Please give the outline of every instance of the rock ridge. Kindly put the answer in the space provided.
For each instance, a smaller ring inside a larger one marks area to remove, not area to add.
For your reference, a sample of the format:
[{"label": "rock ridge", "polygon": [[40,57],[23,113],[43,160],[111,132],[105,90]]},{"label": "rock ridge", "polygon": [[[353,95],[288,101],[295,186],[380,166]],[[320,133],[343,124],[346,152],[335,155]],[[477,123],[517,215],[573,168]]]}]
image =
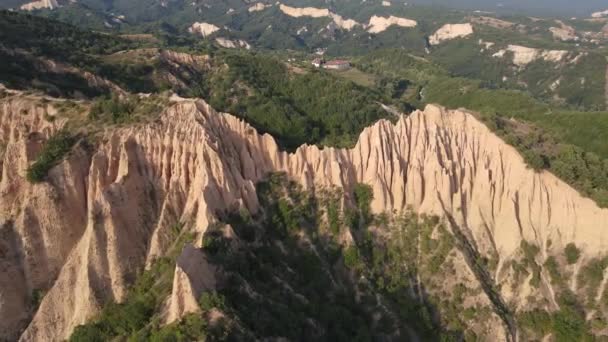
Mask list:
[{"label": "rock ridge", "polygon": [[[156,122],[113,129],[105,134],[98,148],[93,152],[77,147],[62,163],[51,170],[48,183],[30,184],[23,179],[24,169],[33,160],[43,141],[65,124],[62,120],[48,121],[43,119],[54,104],[33,105],[31,100],[12,96],[2,101],[0,108],[0,142],[7,147],[1,159],[0,200],[1,236],[9,257],[0,260],[7,271],[0,275],[0,296],[6,303],[0,307],[1,316],[11,318],[0,323],[0,338],[14,339],[23,331],[20,341],[57,341],[67,339],[74,328],[92,318],[107,300],[121,301],[133,279],[143,267],[165,253],[172,242],[171,228],[179,221],[198,236],[195,245],[200,246],[200,238],[220,213],[242,207],[254,212],[259,208],[254,185],[271,172],[283,172],[312,191],[333,186],[343,188],[347,196],[358,182],[372,186],[374,197],[371,208],[376,213],[408,210],[452,218],[480,254],[497,254],[500,268],[516,253],[522,240],[532,241],[545,250],[560,250],[572,241],[589,257],[601,255],[608,246],[603,229],[608,223],[608,213],[551,174],[530,170],[515,149],[507,145],[466,110],[449,110],[433,105],[401,117],[394,123],[383,119],[364,130],[352,149],[321,148],[305,145],[290,153],[281,151],[271,135],[257,133],[250,125],[231,115],[217,112],[202,100],[181,100],[167,108]],[[168,321],[174,320],[196,309],[195,297],[200,291],[215,286],[212,275],[193,273],[192,263],[212,268],[191,248],[185,248],[175,273],[174,290],[168,302]],[[47,292],[35,313],[29,305],[33,292],[39,290]],[[189,261],[188,254],[199,261]]]}]

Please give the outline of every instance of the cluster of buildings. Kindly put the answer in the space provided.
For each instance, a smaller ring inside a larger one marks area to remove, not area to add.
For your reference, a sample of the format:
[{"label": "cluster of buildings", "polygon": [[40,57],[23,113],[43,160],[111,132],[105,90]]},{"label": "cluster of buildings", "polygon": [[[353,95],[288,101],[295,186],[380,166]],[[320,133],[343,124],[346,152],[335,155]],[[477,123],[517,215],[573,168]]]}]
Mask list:
[{"label": "cluster of buildings", "polygon": [[316,58],[312,61],[312,65],[317,68],[320,68],[336,70],[346,70],[350,68],[351,66],[350,62],[345,60],[335,60],[327,61],[327,63],[324,59],[320,58]]}]

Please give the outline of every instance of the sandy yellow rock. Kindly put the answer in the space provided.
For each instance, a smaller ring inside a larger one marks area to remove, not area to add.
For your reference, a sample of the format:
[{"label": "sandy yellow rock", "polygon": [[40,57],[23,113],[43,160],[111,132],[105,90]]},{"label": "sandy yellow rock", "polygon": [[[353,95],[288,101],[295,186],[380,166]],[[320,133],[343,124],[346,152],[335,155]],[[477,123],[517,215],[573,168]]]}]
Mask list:
[{"label": "sandy yellow rock", "polygon": [[[483,254],[494,250],[502,261],[509,259],[519,247],[523,239],[544,247],[549,238],[557,252],[571,241],[582,249],[586,258],[601,255],[607,248],[608,213],[548,172],[537,173],[527,167],[520,155],[468,112],[429,105],[425,110],[402,116],[394,123],[382,120],[365,129],[353,149],[319,148],[315,146],[302,146],[293,153],[281,152],[271,136],[258,134],[252,127],[234,116],[216,112],[203,101],[180,100],[171,105],[156,122],[109,130],[93,153],[77,146],[63,163],[50,170],[49,182],[33,185],[23,179],[24,169],[35,157],[42,142],[63,124],[62,120],[47,121],[43,118],[50,105],[38,106],[29,97],[15,96],[0,102],[0,140],[6,147],[2,157],[0,187],[0,245],[8,251],[0,262],[5,272],[0,273],[0,314],[10,310],[12,314],[0,322],[0,338],[15,339],[22,329],[21,341],[60,341],[68,338],[75,327],[93,317],[107,300],[123,301],[129,286],[143,267],[165,253],[174,240],[170,229],[180,222],[199,237],[216,221],[219,213],[244,207],[254,212],[259,209],[254,184],[271,172],[284,172],[310,190],[332,186],[343,188],[348,195],[357,183],[368,183],[374,191],[372,210],[376,213],[413,209],[418,212],[453,218]],[[197,309],[197,299],[201,292],[214,287],[214,271],[199,251],[190,245],[182,254],[175,271],[172,293],[167,302],[167,320],[171,321]],[[30,313],[28,304],[34,290],[47,292],[36,313]]]}]

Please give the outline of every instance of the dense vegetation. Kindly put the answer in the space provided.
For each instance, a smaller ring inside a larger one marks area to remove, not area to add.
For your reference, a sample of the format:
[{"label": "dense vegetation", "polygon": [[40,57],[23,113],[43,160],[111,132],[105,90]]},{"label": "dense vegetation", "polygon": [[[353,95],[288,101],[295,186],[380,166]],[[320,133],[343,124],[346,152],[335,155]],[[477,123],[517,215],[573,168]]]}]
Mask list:
[{"label": "dense vegetation", "polygon": [[307,69],[293,71],[279,59],[265,55],[231,53],[219,58],[229,66],[227,71],[217,72],[189,92],[190,95],[207,98],[212,106],[220,110],[229,112],[243,117],[261,131],[271,133],[284,148],[293,149],[305,143],[318,143],[326,145],[341,146],[353,145],[362,129],[374,121],[389,116],[378,103],[392,101],[380,93],[334,76],[328,73]]},{"label": "dense vegetation", "polygon": [[3,10],[0,10],[0,47],[11,49],[19,48],[28,51],[37,56],[43,56],[70,63],[75,66],[80,66],[87,62],[89,54],[109,53],[126,49],[133,46],[129,41],[118,38],[114,35],[110,35],[83,30],[70,25],[48,20],[40,17]]},{"label": "dense vegetation", "polygon": [[525,337],[529,338],[531,335],[537,338],[541,338],[549,333],[553,334],[554,340],[559,342],[580,341],[592,341],[593,339],[590,333],[589,328],[585,320],[584,312],[581,311],[576,301],[571,293],[564,293],[559,299],[560,310],[556,312],[552,313],[543,310],[525,311],[520,314],[518,321],[523,331]]},{"label": "dense vegetation", "polygon": [[167,103],[166,99],[162,96],[154,96],[142,97],[134,95],[126,96],[119,96],[115,94],[110,97],[99,97],[93,103],[88,114],[89,120],[96,123],[115,124],[120,124],[131,123],[147,119],[154,119],[161,111]]},{"label": "dense vegetation", "polygon": [[7,63],[0,66],[0,81],[12,87],[25,89],[34,88],[56,96],[104,96],[108,100],[99,100],[94,104],[90,117],[113,123],[124,122],[134,109],[133,98],[121,101],[106,88],[90,86],[83,73],[87,71],[111,81],[130,92],[160,92],[169,88],[183,95],[206,98],[216,109],[242,116],[261,131],[271,133],[285,149],[293,149],[304,143],[344,146],[353,145],[362,129],[376,120],[389,116],[378,103],[392,104],[393,99],[378,91],[364,87],[326,72],[319,72],[308,68],[292,70],[279,58],[264,54],[233,52],[227,51],[221,52],[188,38],[183,39],[166,36],[157,45],[169,44],[173,48],[199,53],[203,52],[211,54],[210,67],[190,65],[177,65],[154,54],[147,56],[145,50],[132,50],[126,54],[112,54],[118,50],[140,47],[139,43],[130,42],[112,35],[103,35],[80,30],[71,26],[12,12],[0,12],[0,27],[6,28],[0,40],[7,48],[24,48],[34,56],[55,59],[80,68],[81,72],[49,72],[38,67],[38,61],[25,55],[0,51],[0,56],[6,55]]},{"label": "dense vegetation", "polygon": [[[171,1],[162,5],[150,0],[135,0],[130,2],[109,0],[89,0],[68,5],[56,10],[38,12],[40,14],[82,26],[113,32],[132,32],[185,37],[190,24],[194,22],[208,22],[222,28],[215,36],[245,40],[261,50],[297,50],[307,52],[323,48],[330,56],[360,56],[388,48],[399,49],[415,55],[427,57],[455,76],[480,80],[487,86],[526,91],[538,99],[582,110],[605,109],[606,99],[603,91],[605,74],[597,71],[606,69],[606,53],[585,39],[567,43],[554,39],[548,28],[557,24],[549,20],[533,20],[525,16],[510,16],[501,18],[514,23],[514,27],[506,29],[495,28],[488,25],[475,25],[475,34],[467,39],[456,39],[432,47],[428,46],[427,37],[443,24],[468,21],[480,14],[448,10],[444,8],[428,6],[382,6],[380,1],[355,2],[351,1],[333,1],[329,4],[323,1],[285,2],[297,7],[310,5],[331,10],[360,23],[367,23],[372,15],[395,16],[418,20],[418,26],[410,28],[391,27],[379,34],[367,34],[363,25],[347,32],[332,26],[330,18],[293,18],[282,13],[276,5],[262,11],[248,12],[249,4],[242,1]],[[524,67],[516,66],[506,58],[497,58],[492,55],[509,44],[514,44],[535,48],[573,51],[565,63],[556,63],[538,60]],[[572,18],[568,24],[579,26],[581,30],[601,31],[601,26]],[[492,48],[484,48],[479,41],[495,43]],[[570,61],[577,53],[581,56],[576,63]]]},{"label": "dense vegetation", "polygon": [[80,29],[70,25],[20,13],[0,10],[0,74],[0,82],[11,88],[20,89],[38,89],[52,96],[73,97],[93,97],[108,93],[110,89],[90,84],[84,72],[89,71],[98,76],[98,67],[100,63],[96,55],[110,53],[129,48],[136,45],[114,35],[102,34]]},{"label": "dense vegetation", "polygon": [[[252,217],[246,210],[229,213],[223,219],[235,233],[234,239],[226,236],[224,223],[210,225],[204,237],[202,250],[211,262],[222,269],[223,275],[216,291],[203,292],[199,301],[202,312],[188,315],[178,322],[165,326],[159,324],[162,301],[169,293],[175,254],[157,260],[150,270],[141,274],[125,300],[121,304],[109,303],[93,321],[76,329],[69,341],[99,341],[113,339],[163,341],[208,340],[245,340],[283,337],[293,340],[365,341],[414,334],[424,340],[457,340],[464,337],[475,338],[476,333],[466,322],[472,318],[484,322],[493,312],[486,306],[465,307],[465,298],[479,291],[456,283],[453,295],[442,298],[434,295],[444,290],[442,274],[446,272],[455,274],[452,252],[455,246],[453,238],[436,217],[421,217],[408,213],[394,219],[387,215],[373,216],[368,209],[372,199],[371,188],[361,184],[348,196],[353,203],[346,211],[334,206],[342,196],[338,191],[326,189],[315,195],[304,190],[281,174],[274,174],[257,188],[262,211]],[[175,236],[182,236],[174,252],[179,250],[187,238],[176,228]],[[340,242],[345,234],[352,234],[354,241],[345,245]],[[378,236],[372,229],[378,226],[391,236]],[[425,289],[412,284],[413,279],[422,279]],[[208,317],[212,315],[222,319],[211,325]]]},{"label": "dense vegetation", "polygon": [[[339,209],[341,193],[326,189],[314,196],[279,174],[275,174],[257,187],[262,212],[252,217],[245,210],[227,215],[225,219],[239,239],[226,238],[221,225],[207,231],[203,245],[212,262],[222,266],[227,278],[215,294],[206,294],[203,308],[220,308],[235,325],[227,336],[254,336],[261,339],[271,336],[280,336],[293,340],[363,341],[415,334],[423,340],[458,339],[464,337],[473,338],[477,334],[467,325],[467,319],[476,318],[483,321],[492,314],[489,307],[470,307],[464,310],[464,298],[475,291],[457,283],[454,297],[437,298],[433,294],[445,287],[437,275],[443,272],[456,272],[449,256],[455,245],[453,239],[437,218],[419,217],[410,213],[394,219],[385,214],[375,218],[369,211],[372,195],[370,187],[359,184],[350,196],[353,205],[344,210]],[[379,237],[371,229],[372,225],[380,228],[391,237]],[[345,234],[352,234],[354,241],[345,245],[339,242]],[[412,279],[422,279],[425,289],[412,286]],[[179,328],[172,333],[183,334]]]}]

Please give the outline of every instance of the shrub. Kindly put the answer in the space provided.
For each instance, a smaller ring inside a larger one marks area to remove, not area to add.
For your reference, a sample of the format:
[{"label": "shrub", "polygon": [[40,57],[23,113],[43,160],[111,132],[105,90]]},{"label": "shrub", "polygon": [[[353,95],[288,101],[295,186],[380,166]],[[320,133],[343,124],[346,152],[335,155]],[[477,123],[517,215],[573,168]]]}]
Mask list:
[{"label": "shrub", "polygon": [[96,120],[109,121],[115,124],[129,122],[136,107],[136,100],[131,98],[121,99],[118,95],[114,95],[109,98],[103,98],[96,101],[91,108],[89,114],[89,119]]},{"label": "shrub", "polygon": [[223,255],[228,251],[229,247],[229,242],[224,239],[220,232],[209,232],[204,235],[202,243],[202,249],[204,250],[211,256]]},{"label": "shrub", "polygon": [[344,263],[346,267],[353,269],[358,268],[361,264],[361,260],[359,252],[357,247],[355,246],[349,246],[343,251]]},{"label": "shrub", "polygon": [[559,266],[555,257],[551,256],[545,261],[544,266],[550,275],[552,282],[552,284],[557,285],[562,285],[564,280],[559,270]]},{"label": "shrub", "polygon": [[216,308],[220,310],[224,310],[226,306],[225,305],[225,298],[220,294],[214,291],[204,292],[201,296],[199,300],[199,304],[202,310],[207,311],[212,310],[210,309]]},{"label": "shrub", "polygon": [[193,314],[189,314],[180,321],[163,327],[161,329],[152,331],[149,337],[149,341],[155,342],[192,341],[205,341],[207,337],[207,332],[208,328],[207,323],[200,315]]},{"label": "shrub", "polygon": [[26,177],[29,182],[36,183],[44,181],[50,169],[59,163],[64,156],[69,152],[76,141],[76,137],[64,130],[58,132],[47,140],[36,160],[27,170]]},{"label": "shrub", "polygon": [[45,295],[45,291],[40,289],[35,289],[32,291],[32,295],[31,302],[34,309],[32,310],[35,311],[39,308],[39,307]]},{"label": "shrub", "polygon": [[123,303],[108,303],[97,318],[86,324],[76,327],[69,340],[71,342],[105,341],[114,340],[118,337],[128,337],[136,334],[149,323],[158,307],[170,292],[172,275],[175,265],[173,261],[166,258],[160,258],[155,261],[149,270],[143,272],[130,290]]},{"label": "shrub", "polygon": [[569,307],[566,307],[554,314],[553,318],[552,327],[554,332],[555,340],[558,342],[585,341],[589,336],[584,317],[574,309]]},{"label": "shrub", "polygon": [[354,190],[354,196],[355,202],[359,210],[360,216],[365,222],[356,222],[362,224],[366,224],[372,220],[370,209],[371,202],[373,199],[373,192],[372,188],[368,185],[359,183],[355,185]]},{"label": "shrub", "polygon": [[536,310],[523,312],[518,315],[517,320],[520,326],[524,328],[528,329],[536,333],[540,336],[544,336],[549,333],[552,329],[552,318],[550,314],[545,311],[540,310]]},{"label": "shrub", "polygon": [[571,243],[567,244],[564,251],[565,253],[566,259],[568,264],[575,264],[579,259],[581,253],[574,243]]},{"label": "shrub", "polygon": [[95,324],[88,324],[86,325],[81,325],[76,327],[70,337],[69,342],[103,342],[107,340],[106,336],[99,326]]},{"label": "shrub", "polygon": [[597,258],[590,261],[586,265],[582,267],[578,275],[578,279],[580,283],[586,285],[587,289],[587,294],[589,298],[594,296],[602,281],[604,276],[604,271],[608,265],[608,258],[601,259]]},{"label": "shrub", "polygon": [[329,226],[330,230],[333,234],[337,235],[340,233],[340,229],[339,210],[337,205],[335,201],[330,201],[327,208]]},{"label": "shrub", "polygon": [[355,200],[359,208],[365,208],[369,207],[373,198],[373,191],[369,185],[359,183],[354,186],[354,192]]}]

